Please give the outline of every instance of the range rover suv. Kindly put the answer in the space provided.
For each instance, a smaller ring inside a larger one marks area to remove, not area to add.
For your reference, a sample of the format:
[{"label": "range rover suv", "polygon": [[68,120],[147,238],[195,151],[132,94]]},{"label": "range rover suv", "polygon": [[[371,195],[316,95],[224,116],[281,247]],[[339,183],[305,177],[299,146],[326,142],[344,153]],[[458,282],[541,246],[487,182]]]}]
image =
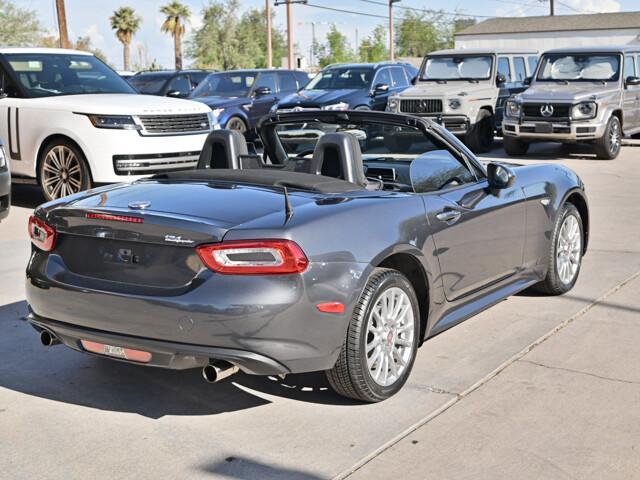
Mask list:
[{"label": "range rover suv", "polygon": [[492,149],[495,132],[501,129],[504,103],[512,94],[525,90],[525,79],[532,74],[537,62],[537,51],[491,50],[470,50],[446,50],[434,52],[426,56],[423,62],[415,85],[390,97],[387,106],[387,111],[406,113],[430,118],[439,122],[454,134],[462,139],[471,150],[482,153]]},{"label": "range rover suv", "polygon": [[622,137],[640,132],[640,45],[617,47],[587,47],[552,50],[543,54],[536,74],[529,89],[515,96],[507,102],[504,130],[504,147],[507,155],[525,155],[531,142],[538,141],[553,141],[565,143],[590,143],[596,156],[601,159],[615,159],[620,152]]},{"label": "range rover suv", "polygon": [[211,131],[212,115],[207,105],[182,99],[141,95],[114,71],[91,53],[71,50],[36,48],[1,48],[0,53],[0,74],[2,91],[0,97],[0,138],[4,143],[14,182],[39,182],[46,200],[63,197],[89,188],[96,183],[110,183],[136,179],[143,175],[195,167],[207,135]]}]

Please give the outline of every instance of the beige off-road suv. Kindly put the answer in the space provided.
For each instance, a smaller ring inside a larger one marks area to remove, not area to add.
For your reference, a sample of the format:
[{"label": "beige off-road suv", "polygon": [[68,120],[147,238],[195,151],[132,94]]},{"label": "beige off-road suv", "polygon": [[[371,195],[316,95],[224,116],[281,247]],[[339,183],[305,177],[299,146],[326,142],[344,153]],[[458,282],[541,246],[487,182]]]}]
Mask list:
[{"label": "beige off-road suv", "polygon": [[542,55],[535,77],[531,81],[530,88],[507,101],[503,126],[505,153],[514,156],[526,154],[530,143],[536,141],[571,143],[590,143],[597,157],[601,159],[615,159],[620,152],[622,137],[640,132],[640,70],[637,65],[640,60],[640,45],[616,47],[586,47],[552,50]]},{"label": "beige off-road suv", "polygon": [[459,50],[444,50],[431,53],[424,58],[420,71],[414,86],[390,97],[387,104],[387,111],[406,113],[430,118],[441,123],[449,130],[464,141],[471,150],[482,153],[491,149],[496,131],[500,132],[504,105],[507,98],[525,89],[525,81],[535,70],[538,54],[534,51],[495,50],[483,49],[479,50],[461,49]]}]

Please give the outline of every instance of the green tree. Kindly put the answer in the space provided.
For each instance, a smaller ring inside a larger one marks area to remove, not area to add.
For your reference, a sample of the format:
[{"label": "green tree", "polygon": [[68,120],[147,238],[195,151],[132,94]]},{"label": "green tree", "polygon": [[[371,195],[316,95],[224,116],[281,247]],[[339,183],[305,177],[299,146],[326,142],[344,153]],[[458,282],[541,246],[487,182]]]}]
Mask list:
[{"label": "green tree", "polygon": [[389,59],[389,52],[387,46],[387,27],[383,25],[376,26],[371,35],[362,41],[359,48],[359,57],[362,62],[377,62]]},{"label": "green tree", "polygon": [[18,8],[9,0],[0,0],[0,45],[5,46],[27,46],[38,45],[41,39],[42,29],[37,17],[37,12],[33,10]]},{"label": "green tree", "polygon": [[168,33],[174,38],[174,46],[175,70],[182,70],[182,40],[186,29],[186,25],[189,21],[191,14],[189,7],[177,1],[172,2],[160,8],[160,12],[167,16],[161,27],[161,32]]},{"label": "green tree", "polygon": [[93,46],[91,39],[88,35],[83,37],[78,37],[78,38],[72,48],[93,53],[96,57],[100,59],[106,63],[108,63],[107,58],[104,52],[98,48]]},{"label": "green tree", "polygon": [[118,8],[110,18],[111,26],[113,30],[116,30],[116,36],[123,45],[123,66],[124,70],[129,70],[130,60],[130,46],[134,35],[139,30],[142,19],[137,15],[132,7],[125,7],[127,6]]},{"label": "green tree", "polygon": [[332,25],[327,35],[327,41],[325,45],[322,45],[317,53],[319,60],[319,65],[322,67],[334,63],[343,63],[353,61],[355,56],[347,40],[347,37],[339,31],[335,25]]},{"label": "green tree", "polygon": [[422,57],[428,53],[440,49],[450,47],[452,44],[451,29],[450,22],[447,22],[441,12],[417,12],[407,10],[396,28],[397,34],[396,39],[397,55],[403,57]]}]

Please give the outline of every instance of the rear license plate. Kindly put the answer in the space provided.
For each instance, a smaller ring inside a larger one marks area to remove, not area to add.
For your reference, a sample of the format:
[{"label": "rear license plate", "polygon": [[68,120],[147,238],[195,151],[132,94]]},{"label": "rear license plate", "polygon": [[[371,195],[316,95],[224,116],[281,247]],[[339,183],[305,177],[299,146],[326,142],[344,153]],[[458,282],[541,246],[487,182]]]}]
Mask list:
[{"label": "rear license plate", "polygon": [[535,133],[552,133],[553,131],[553,127],[551,123],[536,123],[535,126]]},{"label": "rear license plate", "polygon": [[125,347],[109,345],[97,342],[86,340],[81,340],[82,347],[87,351],[101,355],[128,360],[131,361],[143,363],[147,363],[151,360],[152,354],[149,352],[137,350]]}]

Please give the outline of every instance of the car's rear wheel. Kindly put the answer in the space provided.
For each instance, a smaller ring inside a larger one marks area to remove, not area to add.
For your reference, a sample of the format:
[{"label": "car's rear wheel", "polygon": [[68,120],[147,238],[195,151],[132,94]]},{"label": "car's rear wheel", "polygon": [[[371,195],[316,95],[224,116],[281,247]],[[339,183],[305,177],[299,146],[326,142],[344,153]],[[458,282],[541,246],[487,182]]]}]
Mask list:
[{"label": "car's rear wheel", "polygon": [[579,275],[582,260],[584,235],[582,219],[578,210],[572,203],[566,203],[559,212],[555,225],[548,259],[547,272],[545,279],[540,283],[534,286],[535,290],[548,295],[561,295],[572,289],[576,282]]},{"label": "car's rear wheel", "polygon": [[232,116],[227,122],[225,128],[230,130],[234,130],[244,134],[247,132],[248,128],[246,124],[242,118],[236,116]]},{"label": "car's rear wheel", "polygon": [[503,138],[503,146],[506,154],[510,156],[524,156],[528,151],[529,147],[529,143],[514,137],[512,137],[505,135]]},{"label": "car's rear wheel", "polygon": [[495,127],[495,117],[491,112],[483,108],[479,113],[476,123],[472,126],[464,138],[465,145],[475,153],[487,153],[492,149],[494,141]]},{"label": "car's rear wheel", "polygon": [[610,118],[603,136],[595,142],[594,147],[595,152],[598,159],[612,160],[616,158],[620,152],[622,141],[622,130],[619,118],[615,115]]},{"label": "car's rear wheel", "polygon": [[43,149],[39,161],[38,175],[43,193],[47,201],[74,194],[90,188],[92,184],[91,178],[85,157],[81,150],[72,142],[61,138],[49,142]]},{"label": "car's rear wheel", "polygon": [[346,338],[336,365],[326,373],[329,383],[336,392],[343,396],[366,402],[377,402],[387,399],[399,391],[406,381],[413,366],[419,341],[420,324],[418,302],[411,284],[403,274],[393,269],[376,268],[370,277],[351,318]]}]

